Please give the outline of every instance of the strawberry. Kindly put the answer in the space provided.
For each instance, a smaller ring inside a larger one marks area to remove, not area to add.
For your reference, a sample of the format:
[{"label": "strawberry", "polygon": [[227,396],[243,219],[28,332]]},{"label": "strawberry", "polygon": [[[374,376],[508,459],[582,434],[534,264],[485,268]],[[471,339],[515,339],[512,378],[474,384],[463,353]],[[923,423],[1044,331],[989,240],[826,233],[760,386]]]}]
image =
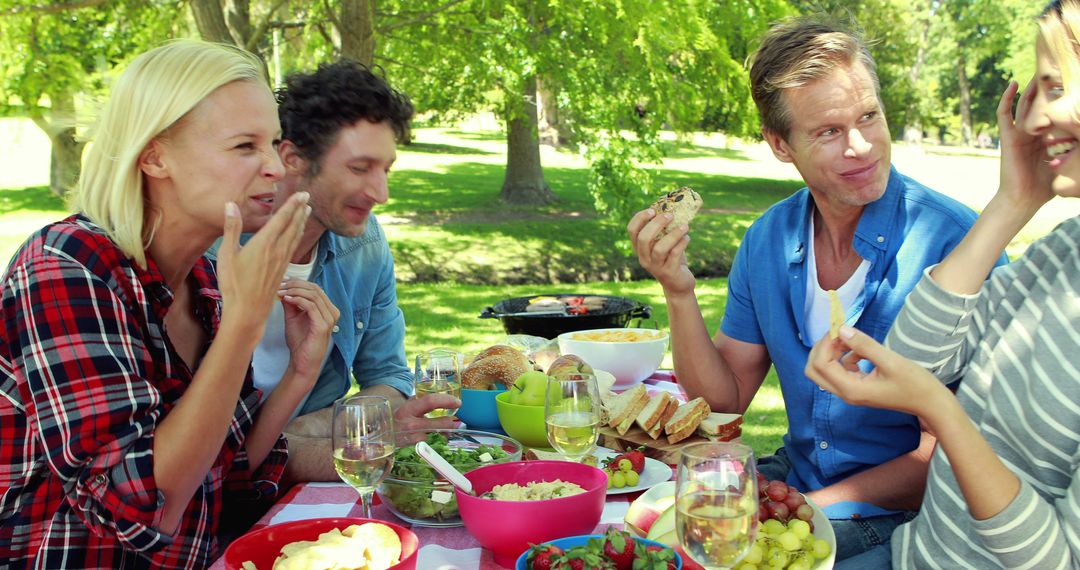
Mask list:
[{"label": "strawberry", "polygon": [[532,545],[527,558],[527,567],[532,570],[549,570],[553,568],[555,560],[564,553],[562,549],[549,544],[542,544],[540,545]]},{"label": "strawberry", "polygon": [[639,448],[625,452],[622,456],[631,461],[633,470],[639,474],[643,472],[645,465],[645,461],[644,446],[639,447]]},{"label": "strawberry", "polygon": [[646,545],[640,544],[636,551],[636,557],[632,566],[632,570],[676,570],[674,549],[653,545]]},{"label": "strawberry", "polygon": [[603,553],[614,565],[617,570],[631,570],[632,564],[635,557],[635,542],[629,533],[612,528],[609,528],[606,533],[603,549]]}]

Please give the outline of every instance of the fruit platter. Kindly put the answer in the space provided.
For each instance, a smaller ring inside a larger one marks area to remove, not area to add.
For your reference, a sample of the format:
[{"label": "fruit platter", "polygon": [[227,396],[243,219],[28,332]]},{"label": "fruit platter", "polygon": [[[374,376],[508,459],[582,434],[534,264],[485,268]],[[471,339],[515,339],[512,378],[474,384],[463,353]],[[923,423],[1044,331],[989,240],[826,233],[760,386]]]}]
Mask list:
[{"label": "fruit platter", "polygon": [[599,459],[599,465],[608,475],[608,495],[643,491],[659,483],[666,481],[671,478],[672,472],[671,468],[662,462],[645,456],[643,448],[619,452],[600,446],[593,454]]},{"label": "fruit platter", "polygon": [[[749,552],[734,568],[785,568],[791,570],[829,570],[835,561],[835,537],[830,523],[822,511],[803,495],[781,481],[773,482],[759,479],[760,510],[757,537]],[[678,543],[675,515],[675,481],[668,481],[654,486],[631,504],[625,517],[625,529],[634,536],[651,540],[673,547],[684,557],[685,568],[700,568],[693,560],[687,559]],[[794,512],[810,517],[808,521],[795,514],[784,500],[796,505]],[[809,509],[798,511],[804,503]],[[770,483],[772,496],[768,496]],[[784,485],[782,495],[780,485]]]},{"label": "fruit platter", "polygon": [[524,553],[516,561],[515,570],[593,570],[597,569],[614,570],[646,569],[651,570],[679,570],[684,567],[682,557],[670,547],[653,541],[636,537],[625,531],[609,528],[604,535],[584,535],[563,538],[536,545]]}]

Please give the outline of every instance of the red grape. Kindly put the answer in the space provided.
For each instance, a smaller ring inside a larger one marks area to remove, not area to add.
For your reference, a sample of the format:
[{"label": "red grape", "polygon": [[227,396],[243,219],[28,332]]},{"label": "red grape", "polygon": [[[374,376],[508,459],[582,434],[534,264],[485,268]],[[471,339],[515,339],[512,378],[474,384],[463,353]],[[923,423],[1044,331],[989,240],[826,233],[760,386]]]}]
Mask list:
[{"label": "red grape", "polygon": [[788,507],[791,512],[793,513],[801,506],[806,504],[800,492],[789,493],[783,501]]},{"label": "red grape", "polygon": [[781,481],[771,481],[767,486],[766,493],[769,498],[774,501],[782,501],[788,496],[788,488],[787,484]]},{"label": "red grape", "polygon": [[771,502],[767,504],[771,513],[771,517],[779,520],[786,523],[790,517],[790,510],[784,502]]},{"label": "red grape", "polygon": [[803,503],[794,512],[795,516],[800,519],[809,522],[813,519],[813,510],[809,504]]},{"label": "red grape", "polygon": [[765,503],[766,502],[761,502],[759,506],[759,510],[758,515],[759,522],[763,522],[767,520],[770,516],[770,512]]}]

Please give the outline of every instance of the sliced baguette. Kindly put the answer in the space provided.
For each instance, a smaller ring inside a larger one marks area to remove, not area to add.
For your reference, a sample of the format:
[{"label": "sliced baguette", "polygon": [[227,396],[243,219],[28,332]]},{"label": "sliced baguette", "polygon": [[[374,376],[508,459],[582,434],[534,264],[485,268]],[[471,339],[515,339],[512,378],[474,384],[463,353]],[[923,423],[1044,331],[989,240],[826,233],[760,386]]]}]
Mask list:
[{"label": "sliced baguette", "polygon": [[675,413],[680,406],[680,402],[675,397],[671,397],[667,403],[665,411],[661,414],[660,419],[653,428],[647,431],[647,434],[654,439],[659,439],[663,433],[664,428],[666,424]]},{"label": "sliced baguette", "polygon": [[702,420],[697,429],[697,434],[715,441],[731,441],[741,436],[741,427],[743,419],[742,414],[712,412]]},{"label": "sliced baguette", "polygon": [[666,424],[665,431],[668,435],[668,444],[673,444],[683,440],[693,434],[701,422],[711,411],[710,407],[702,397],[698,397],[680,406]]},{"label": "sliced baguette", "polygon": [[646,390],[644,384],[638,384],[633,387],[625,391],[609,401],[607,408],[609,420],[608,425],[613,428],[617,428],[628,419],[632,423],[641,410],[648,402],[649,398]]},{"label": "sliced baguette", "polygon": [[668,392],[662,392],[652,396],[647,404],[636,417],[636,423],[643,430],[647,432],[653,429],[656,424],[660,422],[663,414],[666,411],[669,401],[674,399]]}]

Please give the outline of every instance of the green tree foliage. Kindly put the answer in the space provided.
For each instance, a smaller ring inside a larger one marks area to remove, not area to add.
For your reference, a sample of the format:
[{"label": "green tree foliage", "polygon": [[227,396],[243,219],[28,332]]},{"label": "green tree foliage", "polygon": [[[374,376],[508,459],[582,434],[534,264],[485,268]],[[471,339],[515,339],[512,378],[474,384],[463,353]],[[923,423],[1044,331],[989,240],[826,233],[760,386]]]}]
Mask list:
[{"label": "green tree foliage", "polygon": [[26,0],[2,0],[0,4],[0,111],[5,115],[29,116],[52,140],[50,188],[61,196],[72,188],[79,171],[82,143],[78,138],[77,125],[81,117],[92,115],[93,99],[106,89],[113,67],[149,46],[168,38],[176,12],[176,4],[143,0],[96,1],[88,0],[66,4],[37,3]]}]

